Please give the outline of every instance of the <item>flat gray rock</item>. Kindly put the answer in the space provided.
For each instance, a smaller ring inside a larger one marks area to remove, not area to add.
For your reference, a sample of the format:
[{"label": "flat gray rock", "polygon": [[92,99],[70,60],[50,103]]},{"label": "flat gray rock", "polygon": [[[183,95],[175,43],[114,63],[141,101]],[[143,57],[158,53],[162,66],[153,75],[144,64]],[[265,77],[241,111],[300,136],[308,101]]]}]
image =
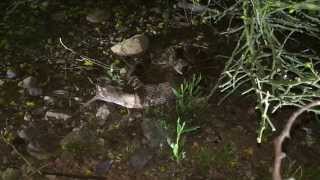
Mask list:
[{"label": "flat gray rock", "polygon": [[116,54],[120,56],[133,56],[137,55],[142,54],[149,48],[149,38],[145,35],[141,34],[137,34],[128,39],[125,40],[111,47],[111,51]]}]

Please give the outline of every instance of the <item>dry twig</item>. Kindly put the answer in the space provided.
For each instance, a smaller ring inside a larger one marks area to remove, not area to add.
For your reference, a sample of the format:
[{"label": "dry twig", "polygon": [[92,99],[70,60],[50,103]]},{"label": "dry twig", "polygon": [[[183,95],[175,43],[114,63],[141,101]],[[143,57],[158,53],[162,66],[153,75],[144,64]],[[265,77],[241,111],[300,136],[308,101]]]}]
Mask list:
[{"label": "dry twig", "polygon": [[286,124],[280,135],[274,140],[274,147],[275,155],[273,171],[272,177],[273,175],[273,180],[282,180],[281,173],[281,164],[283,157],[284,159],[286,155],[282,150],[282,145],[284,141],[286,138],[290,138],[290,132],[293,124],[299,115],[300,115],[304,112],[316,106],[319,106],[320,104],[320,100],[316,100],[318,101],[314,101],[309,104],[304,106],[291,115]]}]

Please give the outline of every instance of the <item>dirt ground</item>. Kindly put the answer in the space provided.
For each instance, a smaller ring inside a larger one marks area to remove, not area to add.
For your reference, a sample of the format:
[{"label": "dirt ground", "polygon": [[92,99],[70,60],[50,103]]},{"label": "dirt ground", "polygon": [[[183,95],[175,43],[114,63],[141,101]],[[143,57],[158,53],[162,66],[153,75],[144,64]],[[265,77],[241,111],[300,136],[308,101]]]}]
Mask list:
[{"label": "dirt ground", "polygon": [[[198,19],[178,8],[173,8],[173,2],[151,1],[147,3],[140,1],[49,1],[20,4],[13,8],[14,2],[3,2],[3,13],[1,51],[0,78],[0,126],[1,130],[0,153],[0,170],[7,173],[9,169],[19,172],[16,178],[61,180],[68,179],[224,179],[271,179],[273,159],[273,140],[294,109],[286,108],[272,115],[277,131],[267,130],[261,145],[256,142],[259,116],[255,110],[255,100],[253,96],[241,96],[235,93],[222,102],[218,103],[224,95],[217,91],[204,106],[196,106],[191,119],[187,121],[190,126],[198,126],[198,130],[187,133],[183,136],[185,158],[178,163],[173,159],[171,149],[165,141],[157,148],[146,148],[146,134],[142,124],[147,117],[158,123],[166,122],[171,137],[174,132],[177,117],[174,104],[128,112],[126,108],[100,101],[94,103],[82,111],[70,123],[58,118],[46,118],[46,112],[57,112],[67,115],[72,115],[79,110],[82,104],[94,96],[96,84],[109,75],[103,68],[77,60],[83,56],[91,57],[108,65],[125,66],[122,62],[135,60],[143,62],[137,74],[144,83],[158,83],[170,81],[176,89],[184,80],[190,80],[194,74],[202,74],[201,86],[203,95],[208,94],[215,85],[227,59],[230,55],[237,40],[238,34],[228,35],[221,34],[227,27],[227,21],[214,25],[205,25]],[[320,122],[311,114],[306,114],[295,126],[291,139],[286,145],[287,158],[282,172],[286,177],[293,176],[297,179],[320,179],[319,152]],[[167,69],[163,70],[156,67],[144,66],[144,62],[163,54],[166,48],[180,43],[194,46],[186,56],[194,60],[187,72],[181,75]],[[144,33],[150,38],[150,47],[144,55],[132,58],[124,58],[114,55],[110,50],[111,46],[133,35]],[[37,96],[32,96],[18,84],[29,76],[35,77],[41,90]],[[100,23],[91,23],[85,17],[96,8],[107,9],[110,14],[106,20]],[[106,122],[100,123],[96,117],[97,110],[106,104],[111,112]],[[62,47],[59,38],[78,53],[74,54]],[[10,15],[6,14],[11,9]]]}]

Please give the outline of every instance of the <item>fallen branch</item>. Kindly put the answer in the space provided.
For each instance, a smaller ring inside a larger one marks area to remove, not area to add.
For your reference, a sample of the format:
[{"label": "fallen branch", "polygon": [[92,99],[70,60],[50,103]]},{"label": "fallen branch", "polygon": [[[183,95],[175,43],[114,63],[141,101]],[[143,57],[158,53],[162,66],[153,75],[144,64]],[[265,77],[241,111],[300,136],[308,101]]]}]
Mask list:
[{"label": "fallen branch", "polygon": [[318,101],[314,101],[309,104],[304,106],[291,115],[286,124],[280,135],[274,140],[274,147],[275,155],[273,171],[272,177],[273,175],[273,180],[282,180],[281,173],[281,168],[282,158],[283,160],[286,156],[286,155],[282,150],[282,145],[284,141],[286,138],[290,138],[290,132],[293,124],[299,115],[300,115],[304,112],[307,111],[312,108],[320,105],[320,100],[316,100]]}]

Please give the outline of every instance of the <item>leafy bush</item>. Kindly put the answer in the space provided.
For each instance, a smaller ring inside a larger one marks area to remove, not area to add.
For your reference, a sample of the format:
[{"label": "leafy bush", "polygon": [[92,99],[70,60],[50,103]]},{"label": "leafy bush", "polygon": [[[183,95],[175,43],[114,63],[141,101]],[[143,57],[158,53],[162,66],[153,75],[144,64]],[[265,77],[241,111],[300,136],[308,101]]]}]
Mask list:
[{"label": "leafy bush", "polygon": [[[241,91],[242,95],[251,93],[255,94],[257,101],[257,109],[261,113],[261,118],[257,141],[260,143],[264,132],[268,127],[275,131],[276,129],[272,123],[269,116],[283,106],[295,106],[300,107],[320,96],[320,76],[318,70],[320,59],[313,49],[299,47],[294,49],[290,44],[301,41],[305,38],[310,38],[314,40],[320,39],[320,8],[317,1],[313,0],[295,1],[283,1],[277,0],[267,1],[259,0],[253,1],[243,0],[238,2],[219,14],[212,16],[214,20],[219,20],[231,11],[233,16],[238,12],[242,15],[238,17],[243,21],[242,25],[232,32],[240,32],[240,37],[236,46],[223,71],[217,87],[212,92],[218,88],[222,92],[227,92],[224,99],[240,87],[250,87]],[[319,114],[320,110],[312,109],[313,113],[314,112]],[[250,86],[242,86],[246,84]]]}]

